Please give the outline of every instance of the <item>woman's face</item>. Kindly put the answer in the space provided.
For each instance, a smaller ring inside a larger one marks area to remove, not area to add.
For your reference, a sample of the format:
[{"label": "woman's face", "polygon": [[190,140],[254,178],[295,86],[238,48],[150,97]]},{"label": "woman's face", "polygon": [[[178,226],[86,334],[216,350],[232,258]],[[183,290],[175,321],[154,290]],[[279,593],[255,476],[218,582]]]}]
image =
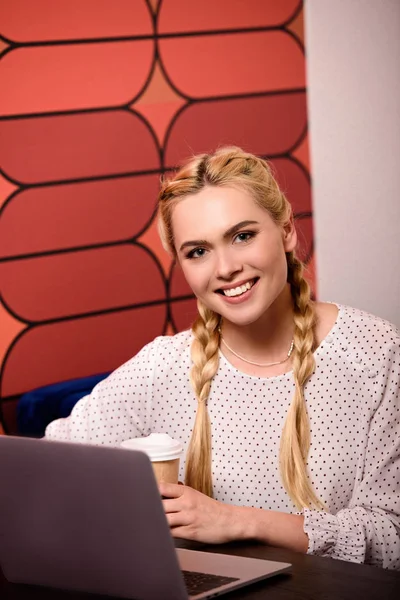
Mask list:
[{"label": "woman's face", "polygon": [[259,206],[247,192],[234,188],[209,186],[177,203],[173,210],[172,223],[176,253],[187,281],[196,296],[205,305],[233,324],[248,325],[257,321],[279,298],[286,286],[287,276],[287,265],[285,253],[294,249],[297,239],[292,221],[283,228],[275,224],[267,211]]}]

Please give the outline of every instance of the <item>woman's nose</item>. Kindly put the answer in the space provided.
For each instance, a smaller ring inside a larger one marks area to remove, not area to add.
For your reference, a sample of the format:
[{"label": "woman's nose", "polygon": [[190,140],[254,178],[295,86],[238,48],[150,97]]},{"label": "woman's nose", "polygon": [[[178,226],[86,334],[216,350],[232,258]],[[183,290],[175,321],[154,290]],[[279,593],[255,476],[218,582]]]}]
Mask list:
[{"label": "woman's nose", "polygon": [[216,264],[215,273],[218,279],[230,280],[234,275],[242,270],[242,266],[238,258],[232,250],[233,249],[227,249],[217,253],[216,258]]}]

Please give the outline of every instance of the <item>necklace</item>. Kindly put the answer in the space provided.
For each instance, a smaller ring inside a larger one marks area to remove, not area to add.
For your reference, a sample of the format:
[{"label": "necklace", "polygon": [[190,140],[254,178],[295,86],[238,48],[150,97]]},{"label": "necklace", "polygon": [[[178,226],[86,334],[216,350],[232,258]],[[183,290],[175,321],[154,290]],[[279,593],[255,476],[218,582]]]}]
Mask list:
[{"label": "necklace", "polygon": [[232,349],[223,338],[222,333],[220,333],[220,338],[223,343],[228,349],[231,353],[241,360],[249,364],[261,367],[269,367],[282,364],[286,362],[290,357],[292,353],[294,345],[294,340],[292,339],[289,350],[285,359],[278,361],[264,364],[251,361],[241,356]]}]

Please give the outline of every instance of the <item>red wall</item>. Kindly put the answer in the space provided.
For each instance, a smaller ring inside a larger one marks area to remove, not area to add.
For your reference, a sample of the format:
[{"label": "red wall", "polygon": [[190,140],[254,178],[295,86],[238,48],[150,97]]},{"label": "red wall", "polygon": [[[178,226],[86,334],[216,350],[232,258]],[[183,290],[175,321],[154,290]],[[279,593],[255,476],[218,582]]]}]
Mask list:
[{"label": "red wall", "polygon": [[129,358],[156,335],[173,332],[189,326],[196,308],[182,277],[161,248],[153,218],[160,175],[193,152],[208,151],[224,143],[236,144],[271,159],[298,217],[303,256],[309,263],[313,277],[312,224],[307,135],[305,64],[303,41],[302,3],[297,0],[166,0],[162,2],[139,0],[2,0],[0,7],[0,274],[0,394],[5,422],[8,414],[8,402],[27,390],[53,382],[111,370]]}]

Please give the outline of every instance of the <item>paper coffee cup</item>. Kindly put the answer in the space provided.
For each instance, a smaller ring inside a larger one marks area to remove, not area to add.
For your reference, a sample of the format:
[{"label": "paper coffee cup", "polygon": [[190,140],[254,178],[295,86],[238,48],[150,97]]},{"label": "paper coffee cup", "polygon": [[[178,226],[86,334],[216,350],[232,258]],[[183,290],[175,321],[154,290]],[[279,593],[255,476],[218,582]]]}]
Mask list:
[{"label": "paper coffee cup", "polygon": [[158,482],[178,483],[179,466],[180,458],[183,448],[180,442],[171,438],[168,434],[160,433],[153,433],[146,437],[130,439],[122,442],[121,447],[128,449],[139,450],[145,452],[151,460],[155,476]]}]

